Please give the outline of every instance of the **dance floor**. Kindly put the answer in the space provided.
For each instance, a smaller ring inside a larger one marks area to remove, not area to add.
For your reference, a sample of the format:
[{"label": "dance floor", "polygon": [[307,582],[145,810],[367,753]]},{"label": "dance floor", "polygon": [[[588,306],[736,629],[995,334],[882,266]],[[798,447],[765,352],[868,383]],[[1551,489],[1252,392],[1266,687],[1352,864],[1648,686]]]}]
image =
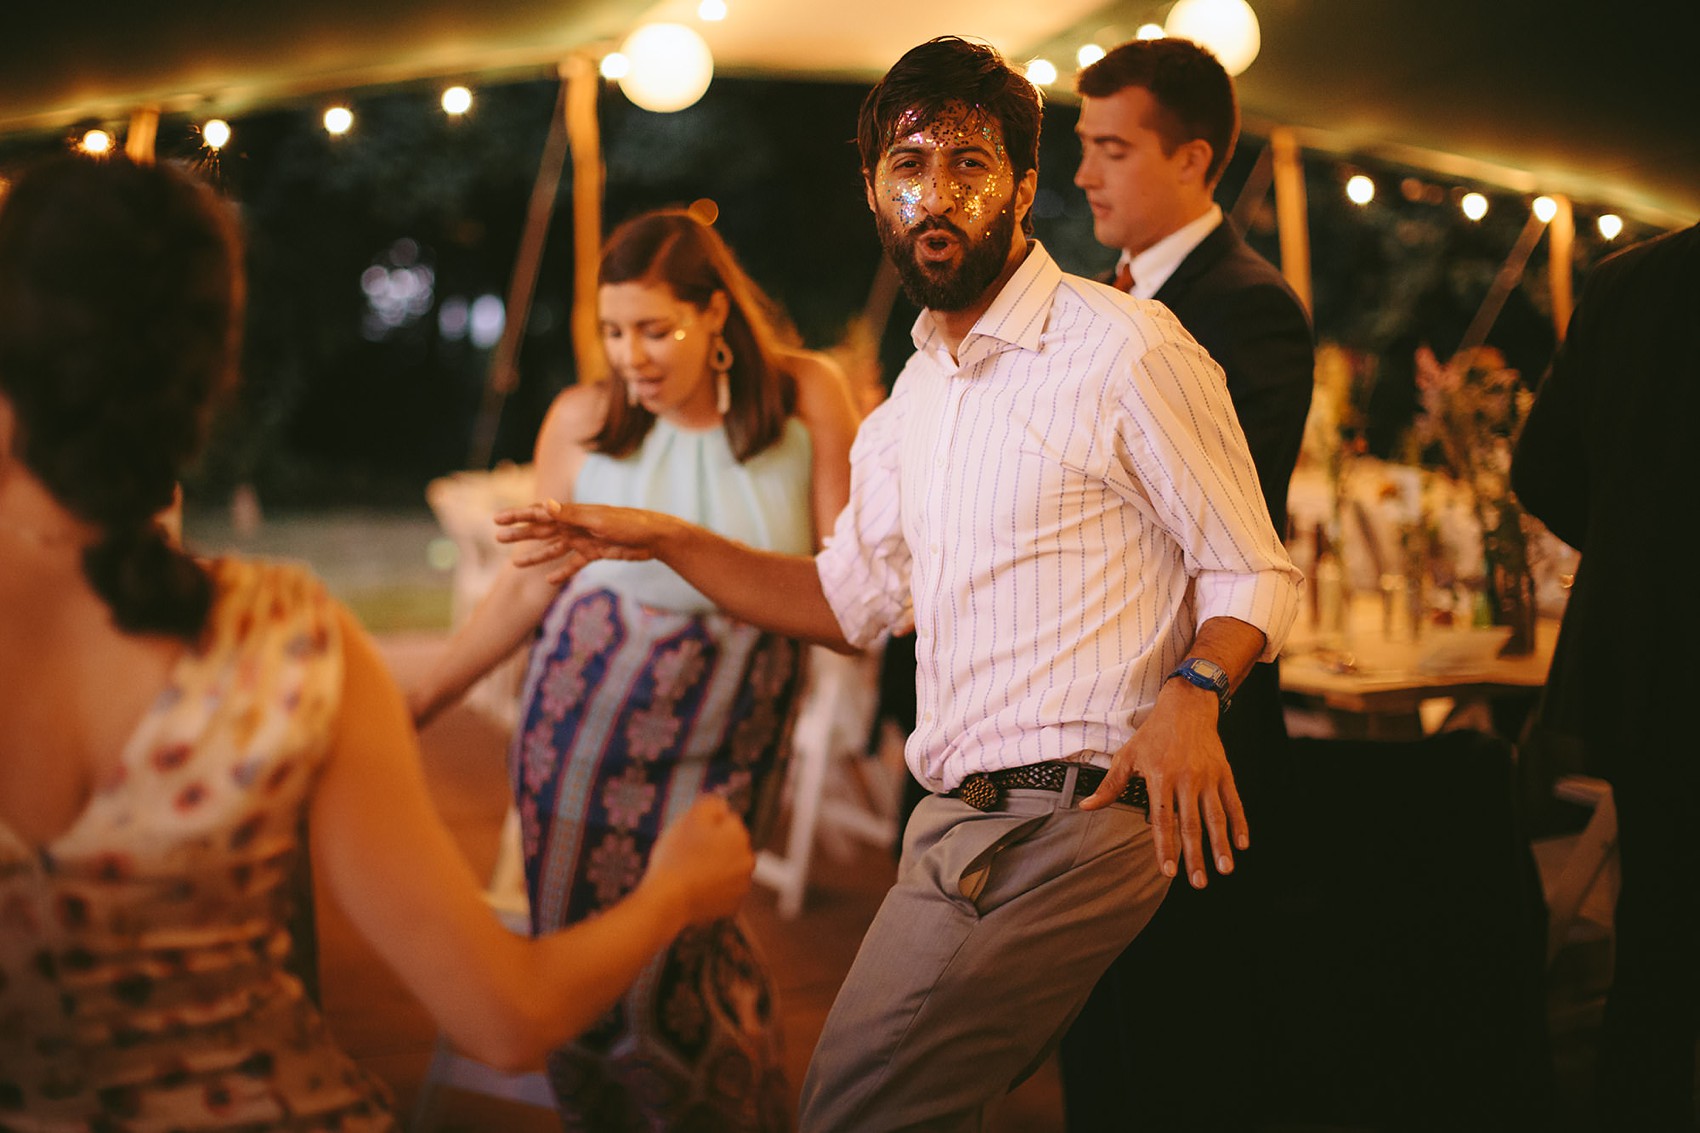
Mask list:
[{"label": "dance floor", "polygon": [[[890,856],[875,847],[860,847],[841,857],[820,853],[803,914],[792,921],[778,917],[772,892],[757,886],[745,907],[778,979],[790,1077],[796,1089],[836,990],[895,868]],[[437,1037],[431,1020],[355,934],[331,901],[320,899],[321,976],[328,1019],[339,1039],[367,1068],[390,1084],[401,1112],[410,1113]],[[448,712],[422,736],[425,770],[438,807],[478,876],[487,876],[494,861],[499,826],[507,804],[504,731],[478,712],[461,706]],[[1562,1114],[1570,1121],[1582,1112],[1597,1033],[1600,965],[1571,980],[1560,963],[1552,992],[1554,1047]],[[550,1113],[451,1089],[439,1092],[438,1133],[507,1130],[524,1133],[558,1128]],[[1001,1103],[988,1125],[990,1133],[1049,1133],[1063,1129],[1060,1087],[1054,1061]],[[435,633],[385,635],[380,642],[394,669],[403,674],[442,640]],[[1536,845],[1545,873],[1555,869],[1566,847],[1558,842]]]}]

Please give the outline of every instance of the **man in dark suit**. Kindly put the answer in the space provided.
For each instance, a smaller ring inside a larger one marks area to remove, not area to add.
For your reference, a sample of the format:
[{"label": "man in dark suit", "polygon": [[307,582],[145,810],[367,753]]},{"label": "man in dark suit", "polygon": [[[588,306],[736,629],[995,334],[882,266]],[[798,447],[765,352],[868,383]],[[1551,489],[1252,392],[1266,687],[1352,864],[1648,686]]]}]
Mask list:
[{"label": "man in dark suit", "polygon": [[1614,982],[1608,997],[1599,1073],[1600,1126],[1628,1130],[1692,1130],[1695,1126],[1695,1045],[1700,1029],[1700,758],[1691,703],[1700,678],[1693,641],[1700,632],[1700,596],[1692,551],[1700,466],[1693,454],[1693,430],[1700,417],[1700,225],[1646,242],[1600,263],[1588,280],[1560,350],[1541,388],[1515,452],[1511,483],[1525,508],[1582,553],[1548,680],[1542,723],[1581,740],[1591,770],[1611,781],[1618,818],[1621,886],[1617,907]]},{"label": "man in dark suit", "polygon": [[[1308,316],[1279,271],[1246,245],[1212,197],[1238,136],[1238,109],[1232,81],[1211,53],[1184,39],[1124,43],[1079,74],[1081,163],[1075,181],[1089,198],[1097,241],[1120,252],[1116,271],[1104,281],[1165,304],[1221,366],[1276,529],[1285,532],[1288,486],[1299,452],[1313,387],[1313,342]],[[1198,891],[1175,885],[1147,929],[1108,971],[1062,1045],[1062,1068],[1070,1131],[1124,1130],[1137,1112],[1141,1129],[1239,1128],[1256,1107],[1260,1029],[1255,1023],[1255,987],[1265,974],[1254,938],[1271,920],[1255,850],[1241,857],[1235,876]],[[1271,790],[1282,776],[1286,741],[1275,665],[1257,665],[1220,723],[1222,740],[1244,801],[1255,847]]]}]

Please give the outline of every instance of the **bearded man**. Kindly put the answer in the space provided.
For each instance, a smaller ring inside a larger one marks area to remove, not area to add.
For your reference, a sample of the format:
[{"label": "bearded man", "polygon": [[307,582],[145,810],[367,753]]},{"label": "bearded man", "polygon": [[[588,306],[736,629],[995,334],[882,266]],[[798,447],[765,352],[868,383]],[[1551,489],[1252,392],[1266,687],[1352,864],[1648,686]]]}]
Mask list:
[{"label": "bearded man", "polygon": [[1104,969],[1149,918],[1183,863],[1191,885],[1204,886],[1210,865],[1225,874],[1250,834],[1216,730],[1236,681],[1277,652],[1295,616],[1298,578],[1272,525],[1219,368],[1163,306],[1063,272],[1028,233],[1041,109],[1034,87],[989,47],[946,37],[910,50],[867,96],[858,130],[866,193],[885,247],[922,312],[912,330],[916,349],[885,402],[865,420],[852,451],[852,496],[825,548],[812,559],[757,552],[660,514],[545,503],[504,515],[506,541],[542,540],[518,562],[561,557],[560,579],[593,557],[658,558],[737,618],[841,648],[871,645],[914,605],[919,720],[906,748],[910,771],[930,790],[908,822],[899,872],[835,1001],[803,1086],[803,1130],[981,1129],[985,1109],[1046,1059]]}]

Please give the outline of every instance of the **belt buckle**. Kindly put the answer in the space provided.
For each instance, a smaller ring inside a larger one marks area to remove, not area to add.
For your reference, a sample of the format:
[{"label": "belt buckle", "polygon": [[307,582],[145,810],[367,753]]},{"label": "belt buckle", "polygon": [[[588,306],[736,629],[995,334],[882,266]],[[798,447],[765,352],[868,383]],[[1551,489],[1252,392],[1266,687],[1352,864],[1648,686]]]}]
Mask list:
[{"label": "belt buckle", "polygon": [[977,810],[984,812],[992,810],[1000,801],[1002,792],[988,773],[977,772],[964,777],[958,788],[958,796],[963,802]]}]

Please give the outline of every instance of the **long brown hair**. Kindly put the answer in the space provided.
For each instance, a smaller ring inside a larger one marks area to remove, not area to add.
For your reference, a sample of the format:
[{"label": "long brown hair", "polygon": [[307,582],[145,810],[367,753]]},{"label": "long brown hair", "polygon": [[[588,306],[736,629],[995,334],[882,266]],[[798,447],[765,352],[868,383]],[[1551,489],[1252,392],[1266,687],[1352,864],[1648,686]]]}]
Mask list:
[{"label": "long brown hair", "polygon": [[204,628],[213,600],[212,581],[199,564],[170,541],[155,516],[171,503],[179,476],[204,443],[212,406],[233,383],[243,302],[240,242],[231,211],[208,187],[173,166],[60,156],[32,168],[17,179],[0,205],[0,387],[20,421],[17,454],[58,503],[102,533],[83,553],[83,573],[122,631],[167,634],[193,643]]},{"label": "long brown hair", "polygon": [[[742,463],[776,442],[795,406],[794,383],[778,366],[777,352],[787,336],[776,308],[739,266],[719,234],[686,211],[671,209],[646,212],[620,225],[607,240],[600,266],[600,285],[634,282],[666,285],[678,299],[703,311],[716,291],[726,292],[730,307],[722,335],[734,358],[729,373],[731,407],[724,420],[730,448]],[[656,419],[650,411],[619,396],[612,383],[606,419],[591,443],[592,450],[620,458],[639,448]]]}]

